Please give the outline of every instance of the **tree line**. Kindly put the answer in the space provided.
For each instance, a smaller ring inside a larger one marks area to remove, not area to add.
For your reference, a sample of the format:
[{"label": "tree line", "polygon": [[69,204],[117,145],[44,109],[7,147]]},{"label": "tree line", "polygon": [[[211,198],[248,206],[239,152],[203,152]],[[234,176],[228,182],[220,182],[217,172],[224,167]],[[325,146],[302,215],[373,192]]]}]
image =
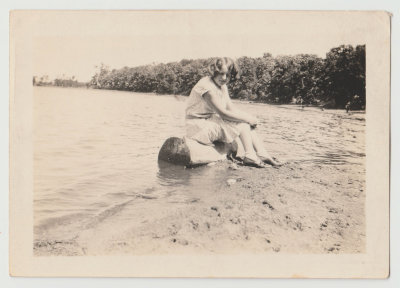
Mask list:
[{"label": "tree line", "polygon": [[75,76],[69,77],[64,76],[55,78],[54,80],[50,80],[49,75],[45,75],[40,77],[38,76],[33,76],[33,85],[36,86],[46,86],[67,87],[86,87],[90,84],[89,83],[83,82],[79,82],[76,78]]},{"label": "tree line", "polygon": [[[291,56],[279,56],[273,57],[270,53],[266,53],[261,57],[254,58],[248,57],[240,57],[237,61],[241,71],[241,76],[239,80],[229,83],[228,87],[232,98],[277,104],[284,104],[296,102],[305,105],[318,105],[328,108],[338,108],[365,109],[365,44],[354,47],[350,45],[342,45],[330,50],[324,58],[308,54],[302,54]],[[178,62],[155,64],[133,67],[126,67],[111,70],[108,66],[102,64],[97,67],[98,70],[86,86],[97,89],[109,89],[149,93],[189,95],[192,88],[203,76],[208,75],[207,66],[211,59],[184,59]],[[53,85],[58,86],[72,86],[78,81],[71,79],[54,80]]]}]

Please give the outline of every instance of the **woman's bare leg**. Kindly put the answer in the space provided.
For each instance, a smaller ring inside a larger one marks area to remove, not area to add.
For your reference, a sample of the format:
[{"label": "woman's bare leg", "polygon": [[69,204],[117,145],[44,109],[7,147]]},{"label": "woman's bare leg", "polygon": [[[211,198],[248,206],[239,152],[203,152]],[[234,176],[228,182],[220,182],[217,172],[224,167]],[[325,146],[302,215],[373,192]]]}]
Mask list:
[{"label": "woman's bare leg", "polygon": [[245,151],[241,140],[240,137],[237,137],[234,141],[234,145],[236,152],[236,157],[242,159],[245,157]]},{"label": "woman's bare leg", "polygon": [[249,158],[254,160],[258,159],[256,152],[254,149],[253,141],[252,139],[250,127],[248,124],[244,123],[238,126],[240,134],[239,137],[243,145],[245,152],[245,156]]},{"label": "woman's bare leg", "polygon": [[276,166],[280,165],[280,163],[274,160],[266,150],[262,142],[255,131],[256,130],[251,130],[250,133],[252,141],[254,148],[257,153],[258,156],[265,162],[271,165]]},{"label": "woman's bare leg", "polygon": [[251,130],[250,134],[252,140],[253,146],[255,150],[259,156],[268,157],[272,158],[266,150],[262,142],[255,131],[256,130]]}]

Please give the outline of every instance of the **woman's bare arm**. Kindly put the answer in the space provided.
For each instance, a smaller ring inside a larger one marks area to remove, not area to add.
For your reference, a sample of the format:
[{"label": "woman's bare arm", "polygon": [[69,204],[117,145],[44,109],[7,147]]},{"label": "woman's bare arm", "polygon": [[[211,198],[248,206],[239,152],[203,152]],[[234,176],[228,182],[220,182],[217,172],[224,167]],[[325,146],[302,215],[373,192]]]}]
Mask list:
[{"label": "woman's bare arm", "polygon": [[253,126],[257,124],[257,119],[254,117],[244,112],[237,109],[232,109],[233,107],[232,103],[228,103],[228,105],[224,105],[220,99],[216,94],[211,91],[209,91],[203,95],[204,99],[213,107],[222,118],[231,121],[240,122],[244,122],[248,123]]}]

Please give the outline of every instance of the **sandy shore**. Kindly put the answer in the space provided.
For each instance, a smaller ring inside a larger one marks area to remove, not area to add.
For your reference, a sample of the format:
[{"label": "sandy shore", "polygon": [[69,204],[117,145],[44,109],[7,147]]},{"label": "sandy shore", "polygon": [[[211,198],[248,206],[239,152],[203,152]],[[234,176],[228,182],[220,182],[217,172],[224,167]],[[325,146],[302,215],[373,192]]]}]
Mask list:
[{"label": "sandy shore", "polygon": [[236,169],[232,169],[232,162],[218,162],[215,166],[232,171],[226,179],[221,179],[221,184],[216,191],[210,191],[203,197],[201,190],[190,200],[163,203],[164,199],[154,198],[139,194],[135,198],[107,211],[68,231],[79,231],[72,235],[66,235],[61,240],[43,235],[34,242],[34,254],[38,256],[57,255],[80,255],[190,253],[276,253],[365,253],[365,169],[359,165],[307,165],[296,163],[289,163],[279,168],[270,167],[262,169],[240,166]]}]

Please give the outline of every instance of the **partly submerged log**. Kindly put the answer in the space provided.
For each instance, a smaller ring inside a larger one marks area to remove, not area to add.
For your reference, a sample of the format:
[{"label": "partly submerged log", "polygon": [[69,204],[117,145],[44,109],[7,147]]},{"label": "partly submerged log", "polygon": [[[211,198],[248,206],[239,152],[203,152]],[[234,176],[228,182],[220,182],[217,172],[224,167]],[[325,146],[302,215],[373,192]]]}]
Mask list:
[{"label": "partly submerged log", "polygon": [[231,144],[217,143],[213,146],[205,145],[198,143],[198,142],[185,137],[181,138],[175,137],[171,137],[166,140],[162,146],[160,150],[158,155],[158,159],[175,164],[183,165],[188,166],[195,166],[209,163],[226,159],[228,154],[238,149],[233,149],[237,146]]}]

